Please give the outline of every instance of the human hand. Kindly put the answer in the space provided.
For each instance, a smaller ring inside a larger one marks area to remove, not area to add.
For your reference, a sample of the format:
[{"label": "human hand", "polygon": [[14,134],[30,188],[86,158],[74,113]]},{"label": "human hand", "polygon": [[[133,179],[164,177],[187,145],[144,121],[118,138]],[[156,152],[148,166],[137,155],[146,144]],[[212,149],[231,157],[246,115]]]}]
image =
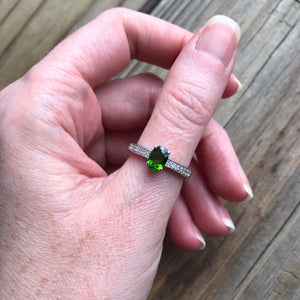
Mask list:
[{"label": "human hand", "polygon": [[[240,201],[249,196],[249,185],[225,132],[211,117],[223,92],[231,95],[236,89],[236,82],[231,75],[236,51],[237,36],[232,27],[223,22],[207,25],[194,36],[181,28],[152,17],[123,9],[114,9],[104,13],[61,43],[22,78],[3,90],[0,95],[0,165],[1,232],[0,241],[1,277],[1,299],[13,298],[114,299],[138,299],[146,297],[151,287],[160,258],[165,230],[169,219],[170,234],[177,244],[188,249],[202,248],[203,244],[200,229],[212,235],[223,235],[232,230],[228,226],[229,215],[217,199],[217,195],[232,201]],[[194,173],[190,179],[184,180],[167,169],[157,174],[148,169],[141,158],[128,153],[128,144],[138,140],[139,144],[150,149],[156,144],[166,146],[171,152],[170,158],[185,165],[189,164],[195,150],[200,162],[192,161],[191,166]],[[127,66],[132,57],[171,69],[164,84],[154,76],[144,75],[108,82],[114,76]],[[105,170],[116,170],[108,176]]]}]

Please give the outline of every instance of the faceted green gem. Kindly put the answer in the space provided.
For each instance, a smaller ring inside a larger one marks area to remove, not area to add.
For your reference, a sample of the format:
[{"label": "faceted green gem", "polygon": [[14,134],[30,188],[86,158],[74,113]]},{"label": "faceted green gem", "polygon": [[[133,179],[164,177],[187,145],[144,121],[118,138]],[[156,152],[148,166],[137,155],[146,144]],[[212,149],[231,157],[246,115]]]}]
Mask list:
[{"label": "faceted green gem", "polygon": [[161,146],[156,146],[158,147],[154,147],[149,156],[147,164],[153,171],[157,171],[162,170],[166,163],[168,159],[169,153],[167,149],[165,147]]}]

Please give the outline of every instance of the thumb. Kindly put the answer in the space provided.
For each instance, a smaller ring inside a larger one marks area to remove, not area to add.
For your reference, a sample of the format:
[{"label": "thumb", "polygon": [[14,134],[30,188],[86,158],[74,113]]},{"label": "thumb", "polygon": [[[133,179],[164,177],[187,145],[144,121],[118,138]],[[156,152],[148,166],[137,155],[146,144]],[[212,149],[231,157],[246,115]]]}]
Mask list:
[{"label": "thumb", "polygon": [[[235,60],[236,50],[240,35],[240,31],[238,25],[228,17],[216,16],[211,19],[203,28],[199,30],[183,49],[170,70],[160,94],[151,117],[137,144],[151,150],[156,144],[166,147],[171,154],[169,158],[183,165],[188,166],[204,131],[215,110],[229,79]],[[162,225],[166,225],[174,203],[180,193],[183,177],[167,169],[160,172],[154,172],[145,165],[145,159],[132,154],[120,171],[122,183],[129,193],[127,197],[139,198],[141,213],[145,213],[145,220],[153,220],[154,216],[162,221]]]}]

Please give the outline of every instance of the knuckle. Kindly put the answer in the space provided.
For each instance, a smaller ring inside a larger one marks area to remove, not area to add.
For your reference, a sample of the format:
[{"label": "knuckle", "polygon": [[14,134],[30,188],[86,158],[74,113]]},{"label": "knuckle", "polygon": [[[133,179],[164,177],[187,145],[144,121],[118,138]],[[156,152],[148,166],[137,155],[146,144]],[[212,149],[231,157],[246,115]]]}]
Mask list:
[{"label": "knuckle", "polygon": [[202,126],[206,125],[208,121],[212,116],[213,112],[213,107],[210,102],[208,93],[206,88],[186,81],[182,81],[177,84],[175,88],[171,88],[168,92],[170,102],[168,106],[172,108],[173,113],[176,115],[176,119],[180,118],[182,122],[187,123],[192,123],[193,125]]},{"label": "knuckle", "polygon": [[220,136],[222,136],[227,140],[229,141],[230,139],[229,135],[226,129],[224,128],[220,125],[219,124]]},{"label": "knuckle", "polygon": [[225,138],[226,139],[229,141],[230,139],[229,135],[226,129],[217,122],[218,121],[212,120],[212,122],[211,122],[213,126],[211,126],[210,130],[211,134],[218,134],[217,139]]},{"label": "knuckle", "polygon": [[103,17],[106,18],[110,19],[113,18],[114,20],[118,20],[123,19],[123,18],[126,14],[130,13],[130,10],[124,7],[113,7],[115,8],[111,8],[101,13],[100,16],[102,19]]},{"label": "knuckle", "polygon": [[106,11],[107,14],[115,14],[119,15],[125,13],[127,11],[129,11],[124,7],[114,7],[112,8],[111,8],[107,10]]},{"label": "knuckle", "polygon": [[38,77],[36,70],[36,66],[35,65],[31,67],[20,79],[24,85],[25,86],[30,86],[35,82],[37,81]]}]

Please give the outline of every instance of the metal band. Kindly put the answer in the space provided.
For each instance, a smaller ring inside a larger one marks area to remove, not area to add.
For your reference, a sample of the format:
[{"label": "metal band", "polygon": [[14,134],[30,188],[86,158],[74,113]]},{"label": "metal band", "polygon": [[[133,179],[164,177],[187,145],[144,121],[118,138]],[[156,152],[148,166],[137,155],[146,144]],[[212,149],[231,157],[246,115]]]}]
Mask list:
[{"label": "metal band", "polygon": [[[165,165],[165,167],[166,167],[187,178],[188,178],[191,176],[192,172],[191,170],[180,164],[170,159],[168,159]],[[145,148],[132,143],[133,144],[130,144],[128,148],[130,152],[131,152],[146,158],[148,159],[151,152],[147,149]]]}]

